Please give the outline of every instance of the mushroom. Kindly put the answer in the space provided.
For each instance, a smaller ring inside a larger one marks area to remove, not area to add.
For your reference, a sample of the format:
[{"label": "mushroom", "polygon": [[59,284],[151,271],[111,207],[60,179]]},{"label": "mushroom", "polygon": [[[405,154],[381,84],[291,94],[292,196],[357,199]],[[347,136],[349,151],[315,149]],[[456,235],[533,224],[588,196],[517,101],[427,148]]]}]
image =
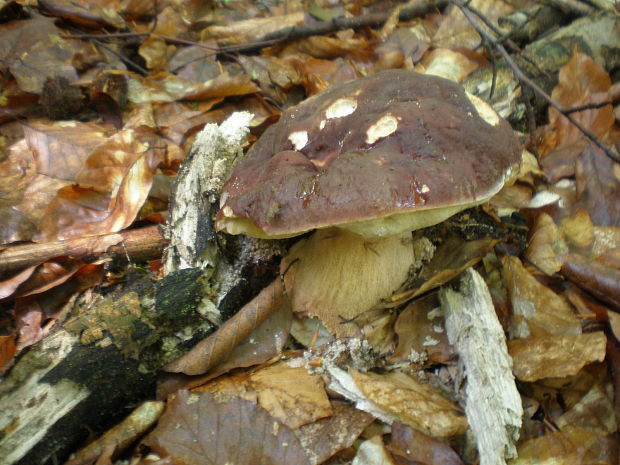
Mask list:
[{"label": "mushroom", "polygon": [[358,335],[355,318],[398,289],[406,280],[414,259],[412,231],[436,224],[460,211],[487,201],[516,176],[521,156],[520,145],[511,128],[487,103],[463,90],[461,86],[442,78],[400,70],[389,70],[344,83],[336,84],[284,112],[278,123],[270,127],[236,166],[224,186],[215,226],[226,233],[273,239],[293,237],[317,229],[313,235],[296,243],[283,263],[286,290],[294,311],[319,317],[328,329],[338,336]]}]

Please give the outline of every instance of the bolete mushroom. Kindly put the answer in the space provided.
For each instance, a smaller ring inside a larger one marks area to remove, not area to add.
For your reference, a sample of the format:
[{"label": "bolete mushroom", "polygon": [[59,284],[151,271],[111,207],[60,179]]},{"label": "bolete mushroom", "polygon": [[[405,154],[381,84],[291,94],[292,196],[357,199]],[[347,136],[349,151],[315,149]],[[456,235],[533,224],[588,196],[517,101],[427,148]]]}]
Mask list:
[{"label": "bolete mushroom", "polygon": [[464,209],[486,202],[516,175],[522,150],[510,126],[484,101],[464,91],[460,85],[442,78],[400,70],[390,70],[344,83],[336,84],[284,112],[278,123],[270,127],[236,166],[225,184],[217,217],[217,228],[230,234],[244,234],[261,238],[286,238],[317,230],[311,237],[295,244],[285,262],[293,271],[284,278],[294,311],[319,316],[327,328],[340,337],[356,334],[355,317],[395,291],[406,280],[413,260],[412,231],[436,224]]}]

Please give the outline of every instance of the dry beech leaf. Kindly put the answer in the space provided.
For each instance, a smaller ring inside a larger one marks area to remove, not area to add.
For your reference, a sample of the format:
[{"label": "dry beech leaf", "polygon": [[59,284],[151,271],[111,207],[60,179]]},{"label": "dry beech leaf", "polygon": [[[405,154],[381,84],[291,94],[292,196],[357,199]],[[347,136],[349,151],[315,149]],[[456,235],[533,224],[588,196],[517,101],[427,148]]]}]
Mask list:
[{"label": "dry beech leaf", "polygon": [[247,339],[251,332],[263,322],[267,317],[284,304],[284,298],[281,280],[276,279],[220,327],[216,332],[200,342],[186,354],[180,358],[164,366],[164,371],[194,375],[203,374],[226,359],[234,348]]},{"label": "dry beech leaf", "polygon": [[[453,5],[443,14],[439,28],[433,38],[433,45],[448,48],[455,46],[473,49],[479,45],[481,38],[457,6]],[[473,0],[470,5],[475,8],[485,16],[492,23],[496,24],[499,17],[511,12],[515,9],[509,2],[493,0]]]},{"label": "dry beech leaf", "polygon": [[52,123],[30,122],[24,129],[24,136],[35,157],[38,173],[70,182],[74,181],[94,148],[108,139],[109,135],[102,126],[92,123],[83,123],[74,121]]},{"label": "dry beech leaf", "polygon": [[615,433],[617,429],[617,423],[613,399],[604,390],[601,386],[595,384],[592,389],[583,396],[578,403],[556,420],[555,423],[560,429],[564,429],[568,427],[577,427],[586,429],[604,435]]},{"label": "dry beech leaf", "polygon": [[180,391],[169,403],[155,430],[143,441],[162,457],[171,456],[175,462],[194,465],[250,465],[299,465],[310,464],[309,458],[292,430],[278,420],[270,416],[268,412],[253,402],[236,397],[220,402],[215,395],[208,392],[194,393]]},{"label": "dry beech leaf", "polygon": [[246,367],[260,364],[280,354],[287,340],[292,321],[292,314],[288,306],[283,305],[258,326],[252,332],[246,341],[236,346],[225,361],[210,371],[208,379],[212,379],[220,375],[228,372],[235,368]]},{"label": "dry beech leaf", "polygon": [[147,77],[133,75],[129,82],[128,97],[131,102],[138,104],[149,102],[157,103],[164,102],[171,102],[179,100],[195,100],[199,101],[223,97],[244,95],[259,92],[258,86],[252,82],[248,76],[242,73],[232,76],[225,72],[207,81],[201,82],[195,82],[187,81],[173,74],[165,72],[160,73]]},{"label": "dry beech leaf", "polygon": [[58,29],[51,20],[42,16],[37,16],[31,19],[23,20],[15,20],[4,24],[0,32],[0,68],[4,70],[8,68],[22,91],[37,94],[41,92],[43,84],[48,77],[64,77],[70,82],[77,80],[77,73],[72,62],[77,51],[73,42],[69,42],[61,39]]},{"label": "dry beech leaf", "polygon": [[425,55],[422,64],[425,68],[425,74],[429,74],[439,76],[455,82],[461,82],[464,78],[480,66],[464,54],[447,48],[435,48],[429,53]]},{"label": "dry beech leaf", "polygon": [[582,289],[590,293],[604,302],[619,310],[620,308],[620,270],[605,265],[597,262],[578,254],[571,254],[566,256],[560,273],[566,278]]},{"label": "dry beech leaf", "polygon": [[533,227],[530,232],[530,236],[528,245],[525,256],[528,260],[547,275],[552,275],[561,270],[562,262],[560,257],[569,251],[562,238],[560,230],[549,215],[543,212],[539,214]]},{"label": "dry beech leaf", "polygon": [[374,420],[372,416],[355,408],[346,402],[338,401],[332,401],[333,415],[303,426],[295,431],[296,435],[309,458],[312,465],[323,463],[338,452],[351,446],[359,436]]},{"label": "dry beech leaf", "polygon": [[318,375],[312,375],[303,367],[291,367],[287,363],[281,362],[274,365],[260,369],[250,375],[243,374],[221,377],[194,390],[194,392],[211,392],[221,401],[235,397],[240,397],[246,400],[256,402],[274,417],[292,429],[314,422],[319,419],[330,416],[333,412],[321,379]]},{"label": "dry beech leaf", "polygon": [[129,129],[119,132],[95,148],[88,159],[84,168],[78,175],[76,180],[81,186],[69,186],[61,189],[46,210],[46,215],[41,224],[38,239],[61,240],[82,235],[101,234],[116,232],[130,225],[134,220],[147,197],[152,183],[154,170],[163,159],[163,151],[156,148],[157,141],[154,135]]},{"label": "dry beech leaf", "polygon": [[283,362],[253,373],[248,381],[248,385],[252,387],[258,394],[258,403],[274,417],[281,421],[292,429],[296,429],[301,426],[331,415],[332,410],[320,376],[312,375],[303,367],[292,367]]},{"label": "dry beech leaf", "polygon": [[435,250],[433,257],[430,262],[423,267],[416,281],[422,284],[414,291],[413,296],[418,296],[443,285],[450,281],[460,274],[466,269],[475,265],[487,255],[499,241],[491,238],[485,238],[473,241],[464,242],[461,237],[450,237]]},{"label": "dry beech leaf", "polygon": [[530,382],[545,378],[570,376],[575,374],[587,364],[596,361],[602,361],[605,357],[605,351],[607,339],[603,332],[572,335],[568,334],[562,335],[558,334],[512,340],[508,342],[509,352],[513,359],[513,371],[518,380]]},{"label": "dry beech leaf", "polygon": [[399,315],[395,324],[395,331],[398,337],[398,344],[393,354],[389,359],[390,363],[397,363],[407,361],[420,364],[421,358],[436,363],[446,363],[453,357],[453,350],[447,339],[445,328],[445,322],[443,316],[439,310],[439,304],[436,294],[432,294],[413,301]]},{"label": "dry beech leaf", "polygon": [[358,56],[367,58],[371,57],[370,47],[368,41],[362,38],[317,36],[311,36],[302,39],[296,40],[286,45],[279,55],[283,57],[298,54],[302,54],[321,59],[331,59],[348,56]]},{"label": "dry beech leaf", "polygon": [[447,437],[463,433],[467,427],[467,421],[462,410],[428,384],[424,384],[403,373],[391,373],[382,375],[371,373],[363,373],[352,370],[351,375],[356,385],[371,402],[393,415],[401,422],[421,430],[435,437]]},{"label": "dry beech leaf", "polygon": [[15,336],[11,335],[0,335],[0,374],[3,374],[10,365],[10,361],[12,360],[16,353],[16,343]]},{"label": "dry beech leaf", "polygon": [[617,164],[608,158],[601,149],[590,144],[578,158],[576,168],[576,179],[579,202],[588,212],[594,224],[598,226],[620,226],[620,179],[616,174]]},{"label": "dry beech leaf", "polygon": [[578,248],[585,248],[590,246],[594,240],[594,227],[590,218],[588,211],[582,208],[579,208],[569,216],[563,219],[561,223],[561,231],[569,243],[571,245]]},{"label": "dry beech leaf", "polygon": [[142,43],[139,48],[139,53],[142,58],[144,58],[147,67],[151,70],[156,71],[160,71],[165,69],[168,61],[168,55],[169,51],[168,46],[165,40],[154,36],[149,36]]},{"label": "dry beech leaf", "polygon": [[511,461],[509,465],[538,465],[544,463],[551,463],[555,465],[593,464],[610,465],[617,463],[617,440],[616,435],[602,436],[585,429],[574,427],[568,427],[562,431],[552,432],[536,438],[525,441],[518,446],[518,459]]},{"label": "dry beech leaf", "polygon": [[548,334],[579,334],[581,330],[581,324],[566,301],[560,296],[537,281],[523,266],[519,258],[506,256],[502,261],[503,269],[502,273],[505,285],[508,290],[513,312],[512,320],[509,329],[512,338],[523,338],[531,336],[540,336]]},{"label": "dry beech leaf", "polygon": [[390,445],[390,450],[395,454],[405,458],[409,461],[426,465],[463,465],[463,463],[457,454],[448,444],[444,442],[429,436],[418,430],[398,422],[395,422],[392,426]]},{"label": "dry beech leaf", "polygon": [[[559,70],[559,82],[552,92],[553,99],[564,108],[572,108],[588,104],[599,103],[608,100],[608,94],[611,84],[611,80],[607,72],[588,56],[581,53],[575,53],[569,62]],[[539,151],[544,155],[559,147],[584,147],[586,139],[584,135],[569,121],[555,109],[550,106],[549,111],[549,123]],[[600,108],[582,111],[572,114],[573,118],[600,138],[604,138],[614,123],[614,119],[611,104]]]},{"label": "dry beech leaf", "polygon": [[88,0],[77,3],[69,0],[44,0],[39,3],[49,14],[60,17],[83,26],[93,28],[106,27],[123,28],[127,25],[118,12],[121,10],[120,0],[113,0],[109,2],[101,2],[94,0]]}]

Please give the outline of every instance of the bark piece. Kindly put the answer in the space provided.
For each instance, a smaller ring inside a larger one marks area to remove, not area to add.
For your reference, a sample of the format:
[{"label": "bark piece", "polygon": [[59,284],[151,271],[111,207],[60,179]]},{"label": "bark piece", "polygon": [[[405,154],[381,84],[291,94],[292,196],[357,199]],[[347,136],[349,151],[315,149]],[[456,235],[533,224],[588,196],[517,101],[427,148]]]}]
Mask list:
[{"label": "bark piece", "polygon": [[505,463],[505,459],[515,457],[516,451],[514,444],[518,438],[523,413],[520,395],[517,390],[512,372],[512,362],[508,353],[504,333],[495,312],[487,285],[479,274],[470,268],[464,272],[457,292],[445,286],[440,292],[440,300],[446,315],[446,328],[450,342],[454,345],[464,367],[467,378],[465,410],[469,424],[476,438],[481,465],[495,465]]}]

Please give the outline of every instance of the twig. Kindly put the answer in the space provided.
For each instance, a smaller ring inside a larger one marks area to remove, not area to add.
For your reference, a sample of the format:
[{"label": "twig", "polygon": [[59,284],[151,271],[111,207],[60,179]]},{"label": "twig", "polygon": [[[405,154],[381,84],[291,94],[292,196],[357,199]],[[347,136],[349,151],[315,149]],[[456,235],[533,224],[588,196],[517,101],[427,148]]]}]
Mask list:
[{"label": "twig", "polygon": [[484,29],[473,16],[470,7],[455,0],[451,0],[463,13],[470,23],[483,38],[495,45],[496,50],[500,53],[521,85],[529,87],[540,97],[564,116],[591,141],[602,150],[611,159],[617,163],[620,163],[620,157],[604,144],[599,139],[593,132],[583,126],[577,121],[560,105],[539,86],[528,77],[514,61],[501,42],[499,42]]},{"label": "twig", "polygon": [[[379,27],[389,19],[391,12],[377,13],[352,17],[339,17],[329,21],[319,22],[301,26],[294,26],[285,28],[266,35],[255,41],[228,47],[223,47],[222,51],[241,53],[255,53],[268,46],[274,45],[288,41],[318,35],[323,35],[346,29],[358,29],[362,27]],[[419,5],[402,9],[399,15],[399,21],[408,21],[440,9],[447,5],[448,0],[430,0],[429,2]]]}]

